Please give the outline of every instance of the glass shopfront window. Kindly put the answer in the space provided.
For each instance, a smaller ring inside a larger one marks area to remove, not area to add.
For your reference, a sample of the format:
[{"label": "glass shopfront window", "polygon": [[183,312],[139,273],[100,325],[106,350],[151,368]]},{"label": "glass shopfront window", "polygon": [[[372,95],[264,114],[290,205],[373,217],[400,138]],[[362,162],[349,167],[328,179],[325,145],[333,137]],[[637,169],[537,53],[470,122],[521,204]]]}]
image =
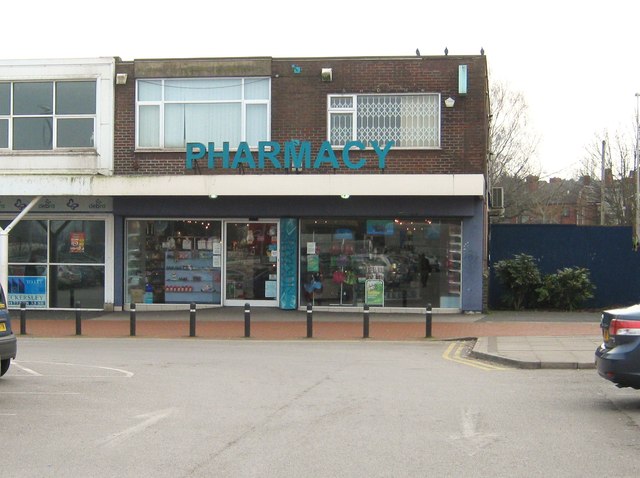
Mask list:
[{"label": "glass shopfront window", "polygon": [[348,218],[338,219],[323,219],[301,220],[301,274],[300,295],[302,304],[311,303],[324,306],[361,306],[366,303],[374,306],[397,307],[426,307],[428,303],[435,308],[459,308],[461,288],[461,220],[413,218],[392,218],[384,219]]},{"label": "glass shopfront window", "polygon": [[[18,307],[24,301],[28,308],[74,308],[79,301],[81,308],[104,308],[104,292],[105,260],[105,222],[100,220],[22,220],[14,227],[9,236],[9,298],[11,307]],[[3,227],[10,222],[5,221]]]},{"label": "glass shopfront window", "polygon": [[137,219],[126,221],[125,288],[125,299],[127,303],[186,303],[221,304],[221,263],[222,259],[221,222],[210,220],[154,220]]}]

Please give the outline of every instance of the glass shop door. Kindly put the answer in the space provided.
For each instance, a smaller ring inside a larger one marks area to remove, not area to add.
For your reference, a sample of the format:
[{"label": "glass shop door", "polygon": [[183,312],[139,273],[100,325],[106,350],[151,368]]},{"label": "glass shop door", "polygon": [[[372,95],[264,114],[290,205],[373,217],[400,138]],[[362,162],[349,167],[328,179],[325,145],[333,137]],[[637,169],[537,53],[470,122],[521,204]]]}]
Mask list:
[{"label": "glass shop door", "polygon": [[278,306],[279,244],[279,222],[274,220],[258,220],[256,221],[226,221],[225,226],[225,265],[224,304],[231,306],[242,306],[247,303],[253,306]]}]

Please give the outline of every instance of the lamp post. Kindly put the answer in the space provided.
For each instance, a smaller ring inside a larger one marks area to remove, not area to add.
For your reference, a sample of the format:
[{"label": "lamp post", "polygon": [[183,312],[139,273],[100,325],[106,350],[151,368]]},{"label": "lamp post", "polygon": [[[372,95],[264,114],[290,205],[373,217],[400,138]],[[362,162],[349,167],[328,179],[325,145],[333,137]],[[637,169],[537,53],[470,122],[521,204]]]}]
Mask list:
[{"label": "lamp post", "polygon": [[639,166],[640,130],[640,93],[635,93],[636,101],[636,134],[635,157],[635,162],[634,166],[635,170],[635,212],[635,226],[634,245],[637,247],[640,240],[640,175]]}]

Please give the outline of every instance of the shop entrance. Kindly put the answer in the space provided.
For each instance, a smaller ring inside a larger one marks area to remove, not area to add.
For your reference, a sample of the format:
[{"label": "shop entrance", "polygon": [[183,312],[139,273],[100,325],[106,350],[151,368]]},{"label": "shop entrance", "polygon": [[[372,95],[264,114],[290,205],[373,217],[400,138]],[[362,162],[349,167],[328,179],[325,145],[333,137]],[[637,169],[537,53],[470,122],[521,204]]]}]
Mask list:
[{"label": "shop entrance", "polygon": [[225,226],[225,267],[224,304],[231,306],[241,306],[247,303],[253,306],[278,306],[279,246],[279,223],[274,220],[258,220],[256,221],[226,221]]}]

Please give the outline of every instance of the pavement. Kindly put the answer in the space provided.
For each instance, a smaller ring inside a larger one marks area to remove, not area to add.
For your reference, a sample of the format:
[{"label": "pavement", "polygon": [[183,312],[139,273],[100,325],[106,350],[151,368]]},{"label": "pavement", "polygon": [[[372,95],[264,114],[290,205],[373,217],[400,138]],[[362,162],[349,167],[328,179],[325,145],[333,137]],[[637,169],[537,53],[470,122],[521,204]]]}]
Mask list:
[{"label": "pavement", "polygon": [[[12,328],[18,337],[108,337],[193,338],[227,340],[422,340],[473,341],[470,356],[482,360],[494,362],[519,368],[576,369],[594,368],[594,351],[602,341],[599,324],[601,312],[496,311],[488,313],[452,314],[436,313],[430,315],[426,313],[380,313],[372,308],[368,316],[368,329],[363,309],[333,311],[313,310],[310,315],[306,310],[287,311],[278,309],[253,307],[247,314],[243,307],[225,307],[201,308],[191,311],[188,305],[169,310],[143,306],[135,311],[106,312],[65,310],[42,310],[12,311]],[[311,318],[311,331],[307,326]]]}]

